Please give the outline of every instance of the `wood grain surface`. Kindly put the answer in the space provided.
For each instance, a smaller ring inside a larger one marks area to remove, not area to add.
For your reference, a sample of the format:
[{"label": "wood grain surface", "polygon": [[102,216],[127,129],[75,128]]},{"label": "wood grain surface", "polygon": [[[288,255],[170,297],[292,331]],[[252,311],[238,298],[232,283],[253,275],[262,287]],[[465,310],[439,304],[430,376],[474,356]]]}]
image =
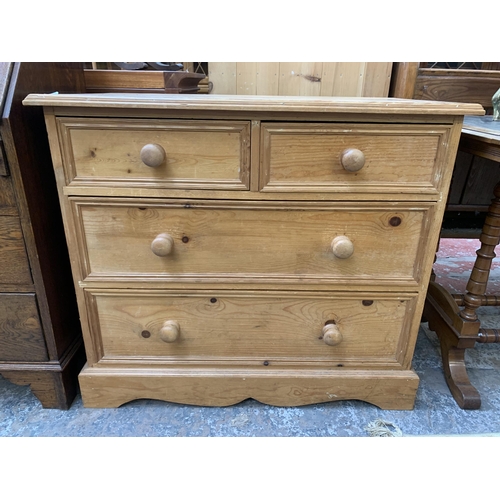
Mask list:
[{"label": "wood grain surface", "polygon": [[[94,183],[105,181],[126,185],[141,183],[155,186],[185,188],[195,187],[202,188],[248,189],[249,173],[250,122],[155,120],[58,119],[58,125],[65,142],[65,161],[69,176],[68,181],[90,181]],[[142,147],[152,144],[159,145],[165,152],[166,160],[157,167],[150,167],[144,164],[140,156]]]},{"label": "wood grain surface", "polygon": [[140,372],[136,370],[84,368],[79,377],[81,391],[85,406],[90,408],[117,407],[138,397],[163,400],[177,403],[210,406],[229,406],[251,398],[265,404],[281,406],[296,406],[350,399],[359,399],[386,409],[413,410],[418,383],[418,376],[414,371],[382,370],[303,370],[276,371],[263,366],[260,370],[244,370],[240,369],[213,371],[188,369],[182,370],[152,370]]},{"label": "wood grain surface", "polygon": [[484,115],[484,108],[478,104],[398,99],[300,96],[250,96],[228,95],[170,95],[148,94],[30,94],[22,101],[26,106],[41,106],[99,108],[138,109],[145,110],[149,109],[207,111],[213,112],[217,111],[273,112],[287,112],[291,114],[313,112],[321,114],[336,113],[377,114],[430,115],[434,114],[451,115]]},{"label": "wood grain surface", "polygon": [[5,284],[28,284],[32,283],[31,274],[19,218],[18,217],[2,216],[0,219],[0,283]]},{"label": "wood grain surface", "polygon": [[[419,379],[410,368],[450,182],[464,114],[483,114],[478,105],[392,99],[231,95],[170,96],[97,94],[60,96],[28,95],[25,105],[45,105],[46,119],[89,363],[79,377],[84,404],[89,407],[118,406],[135,398],[154,398],[186,404],[224,406],[250,398],[274,405],[298,405],[343,399],[361,399],[388,409],[411,409]],[[127,179],[129,160],[147,142],[160,143],[169,158],[168,136],[178,142],[176,179],[168,179],[167,169],[152,175],[150,167],[129,167],[136,179]],[[339,162],[345,147],[355,151],[362,168],[347,172]],[[303,70],[326,83],[325,73],[312,64]],[[328,326],[340,334],[328,346],[323,331]],[[348,251],[334,253],[337,238],[349,242]],[[233,85],[248,86],[254,67]],[[187,175],[202,181],[197,184],[174,184]],[[242,157],[248,159],[248,184],[241,173]],[[224,186],[217,177],[222,171],[234,186]],[[233,189],[237,178],[246,190]],[[228,62],[225,72],[237,70]],[[286,82],[293,88],[300,79]],[[224,123],[230,127],[214,133]]]},{"label": "wood grain surface", "polygon": [[[331,280],[402,282],[414,285],[419,281],[422,255],[420,244],[425,241],[430,206],[396,207],[388,210],[384,205],[360,205],[345,204],[331,205],[290,203],[278,204],[262,204],[221,202],[213,203],[188,200],[183,203],[153,203],[147,200],[135,201],[129,205],[121,203],[109,204],[104,200],[97,200],[93,205],[82,200],[76,205],[88,262],[87,274],[91,277],[134,277],[139,279],[164,278],[179,280],[190,278],[202,281],[206,278],[225,280],[233,278],[239,281],[270,280]],[[347,259],[339,259],[333,255],[331,244],[334,238],[345,234],[354,244],[354,254]],[[152,252],[151,245],[154,239],[163,232],[169,234],[174,242],[172,251],[164,257],[159,257]]]},{"label": "wood grain surface", "polygon": [[[348,189],[354,192],[361,189],[383,192],[388,189],[397,190],[421,189],[433,192],[437,192],[442,174],[442,164],[435,162],[439,151],[447,141],[449,128],[437,126],[387,126],[341,124],[337,125],[321,124],[306,124],[274,123],[262,125],[262,163],[261,186],[263,190],[295,190],[336,191],[340,189]],[[347,171],[341,164],[341,155],[347,148],[356,148],[365,155],[365,166],[355,173]]]},{"label": "wood grain surface", "polygon": [[47,353],[36,302],[34,294],[6,293],[0,293],[0,358],[2,362],[11,361],[47,361]]},{"label": "wood grain surface", "polygon": [[236,62],[230,63],[210,62],[209,67],[209,78],[213,85],[213,93],[218,94],[302,96],[350,96],[387,97],[392,67],[392,63],[388,62]]},{"label": "wood grain surface", "polygon": [[[160,293],[143,290],[135,295],[102,291],[94,292],[105,359],[124,357],[137,360],[143,357],[161,358],[179,364],[187,362],[208,363],[218,362],[226,365],[259,364],[299,364],[303,362],[313,362],[315,366],[323,365],[330,367],[337,363],[351,366],[364,364],[400,366],[401,342],[406,336],[404,330],[409,298],[396,297],[363,301],[361,297],[320,294],[283,293],[270,295],[257,292],[241,294],[221,290],[203,294],[194,292]],[[335,322],[343,336],[342,342],[334,347],[326,345],[322,338],[322,327],[329,322]],[[180,336],[175,342],[167,343],[161,340],[160,331],[165,321],[176,321],[180,327]]]}]

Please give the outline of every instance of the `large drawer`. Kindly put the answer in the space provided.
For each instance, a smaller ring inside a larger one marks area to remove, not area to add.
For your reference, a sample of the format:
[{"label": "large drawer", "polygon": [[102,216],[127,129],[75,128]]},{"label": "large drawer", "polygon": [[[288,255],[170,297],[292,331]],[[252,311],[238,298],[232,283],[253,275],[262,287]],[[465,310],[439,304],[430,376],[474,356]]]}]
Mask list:
[{"label": "large drawer", "polygon": [[0,216],[0,284],[11,284],[20,285],[32,283],[31,273],[19,218],[14,216]]},{"label": "large drawer", "polygon": [[250,156],[250,122],[243,121],[134,119],[58,118],[57,122],[62,144],[67,184],[100,186],[107,185],[115,187],[150,187],[159,188],[247,190],[249,186]]},{"label": "large drawer", "polygon": [[323,293],[312,293],[209,291],[202,292],[190,291],[175,292],[161,291],[95,290],[86,289],[86,299],[97,325],[93,331],[93,343],[100,346],[103,361],[117,360],[143,362],[148,358],[149,367],[154,368],[152,361],[178,363],[224,363],[234,365],[252,364],[266,367],[298,363],[333,367],[352,366],[360,363],[399,368],[406,353],[406,344],[416,296],[409,294],[395,295],[385,294],[380,297]]},{"label": "large drawer", "polygon": [[287,191],[386,193],[439,193],[445,165],[442,157],[446,150],[450,128],[442,125],[324,124],[262,123],[262,134],[260,187],[263,192]]},{"label": "large drawer", "polygon": [[394,204],[306,203],[213,202],[196,200],[168,202],[145,200],[88,200],[76,197],[73,201],[81,245],[84,250],[82,275],[93,279],[114,278],[148,280],[213,280],[225,283],[234,280],[240,282],[291,281],[336,282],[396,282],[415,285],[419,281],[426,248],[433,204]]}]

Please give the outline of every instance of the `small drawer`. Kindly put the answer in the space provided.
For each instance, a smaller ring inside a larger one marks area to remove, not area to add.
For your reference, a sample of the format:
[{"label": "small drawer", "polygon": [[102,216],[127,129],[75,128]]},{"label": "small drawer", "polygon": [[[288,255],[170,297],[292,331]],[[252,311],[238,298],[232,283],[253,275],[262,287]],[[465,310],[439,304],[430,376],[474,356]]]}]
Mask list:
[{"label": "small drawer", "polygon": [[0,296],[0,323],[1,327],[0,336],[0,361],[32,361],[48,361],[46,346],[39,316],[37,302],[34,294],[8,293],[2,293]]},{"label": "small drawer", "polygon": [[32,284],[32,278],[21,227],[19,218],[12,216],[0,216],[0,284],[14,284],[19,285]]},{"label": "small drawer", "polygon": [[195,189],[248,190],[250,166],[250,123],[243,121],[132,119],[57,118],[58,130],[62,140],[63,156],[67,184],[101,186]]},{"label": "small drawer", "polygon": [[306,192],[401,193],[439,193],[442,177],[445,161],[440,157],[445,153],[450,128],[446,126],[411,125],[316,124],[262,123],[262,136],[260,190],[268,192]]},{"label": "small drawer", "polygon": [[322,364],[331,368],[366,363],[370,363],[399,368],[406,349],[402,339],[407,338],[415,297],[410,294],[377,298],[354,294],[350,296],[321,292],[312,294],[279,292],[191,291],[173,292],[163,291],[85,290],[88,303],[99,323],[93,332],[93,344],[102,346],[102,356],[104,360],[120,358],[125,361],[144,362],[144,358],[173,363],[225,363],[235,365],[250,364],[264,366],[311,363],[316,368]]},{"label": "small drawer", "polygon": [[387,206],[376,204],[278,202],[274,203],[186,200],[163,202],[147,200],[103,200],[99,202],[73,198],[82,246],[85,250],[83,276],[92,279],[121,279],[181,281],[295,282],[374,283],[400,283],[414,285],[419,281],[426,248],[433,204],[408,205],[394,204]]}]

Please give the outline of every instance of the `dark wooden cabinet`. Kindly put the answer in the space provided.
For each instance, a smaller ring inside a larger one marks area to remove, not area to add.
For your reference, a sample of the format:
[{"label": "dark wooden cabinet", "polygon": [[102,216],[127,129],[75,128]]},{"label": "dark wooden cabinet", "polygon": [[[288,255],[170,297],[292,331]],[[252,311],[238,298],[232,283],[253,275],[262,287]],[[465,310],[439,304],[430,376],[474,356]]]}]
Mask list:
[{"label": "dark wooden cabinet", "polygon": [[77,376],[85,360],[80,325],[67,248],[42,109],[22,106],[22,100],[31,92],[84,92],[83,64],[79,63],[0,63],[0,109],[2,116],[0,127],[0,374],[14,383],[29,385],[44,407],[65,409],[69,407],[77,392]]}]

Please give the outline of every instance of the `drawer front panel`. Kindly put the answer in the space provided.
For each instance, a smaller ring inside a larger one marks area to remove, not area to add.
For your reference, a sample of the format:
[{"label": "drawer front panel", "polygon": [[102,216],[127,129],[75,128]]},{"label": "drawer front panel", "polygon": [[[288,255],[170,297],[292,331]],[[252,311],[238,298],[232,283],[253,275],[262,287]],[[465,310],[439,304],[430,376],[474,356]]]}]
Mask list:
[{"label": "drawer front panel", "polygon": [[[250,122],[188,120],[80,119],[58,118],[58,125],[63,144],[65,170],[68,184],[77,185],[85,184],[130,187],[149,187],[160,188],[249,190],[250,152]],[[140,156],[143,147],[154,145],[153,150],[149,152],[149,159]],[[153,162],[155,166],[146,165]]]},{"label": "drawer front panel", "polygon": [[[410,296],[392,296],[371,300],[359,295],[355,298],[338,295],[295,293],[241,293],[225,291],[168,293],[143,291],[139,294],[95,290],[85,292],[98,320],[100,330],[93,333],[100,337],[103,358],[156,358],[176,362],[223,361],[237,363],[248,362],[265,366],[281,362],[323,362],[331,367],[333,362],[346,363],[369,362],[386,364],[397,363],[405,348],[402,342],[407,336],[408,321],[414,306],[414,298]],[[325,324],[334,324],[340,334],[338,345],[327,345],[322,337]],[[166,321],[169,335],[174,321],[178,327],[177,337],[168,336],[169,342],[162,340]]]},{"label": "drawer front panel", "polygon": [[12,184],[12,177],[5,177],[0,175],[0,216],[9,215],[18,215],[16,201]]},{"label": "drawer front panel", "polygon": [[1,293],[0,296],[0,361],[48,361],[46,348],[35,296],[31,294]]},{"label": "drawer front panel", "polygon": [[[373,204],[303,204],[290,202],[281,204],[188,201],[178,203],[154,204],[147,200],[139,201],[88,203],[82,198],[75,205],[81,236],[86,250],[84,276],[115,278],[194,280],[212,279],[222,281],[302,280],[363,281],[404,281],[414,284],[419,278],[427,237],[431,204],[421,206],[395,205],[390,207]],[[332,241],[339,236],[352,242],[353,254],[347,258],[334,256]],[[165,244],[170,238],[169,254],[160,256],[154,253],[151,246]]]},{"label": "drawer front panel", "polygon": [[261,191],[300,191],[404,193],[437,193],[441,186],[443,163],[439,156],[445,152],[449,128],[444,126],[416,126],[352,125],[304,124],[262,124]]},{"label": "drawer front panel", "polygon": [[19,285],[32,283],[32,279],[19,218],[8,216],[0,216],[0,284],[14,284]]}]

